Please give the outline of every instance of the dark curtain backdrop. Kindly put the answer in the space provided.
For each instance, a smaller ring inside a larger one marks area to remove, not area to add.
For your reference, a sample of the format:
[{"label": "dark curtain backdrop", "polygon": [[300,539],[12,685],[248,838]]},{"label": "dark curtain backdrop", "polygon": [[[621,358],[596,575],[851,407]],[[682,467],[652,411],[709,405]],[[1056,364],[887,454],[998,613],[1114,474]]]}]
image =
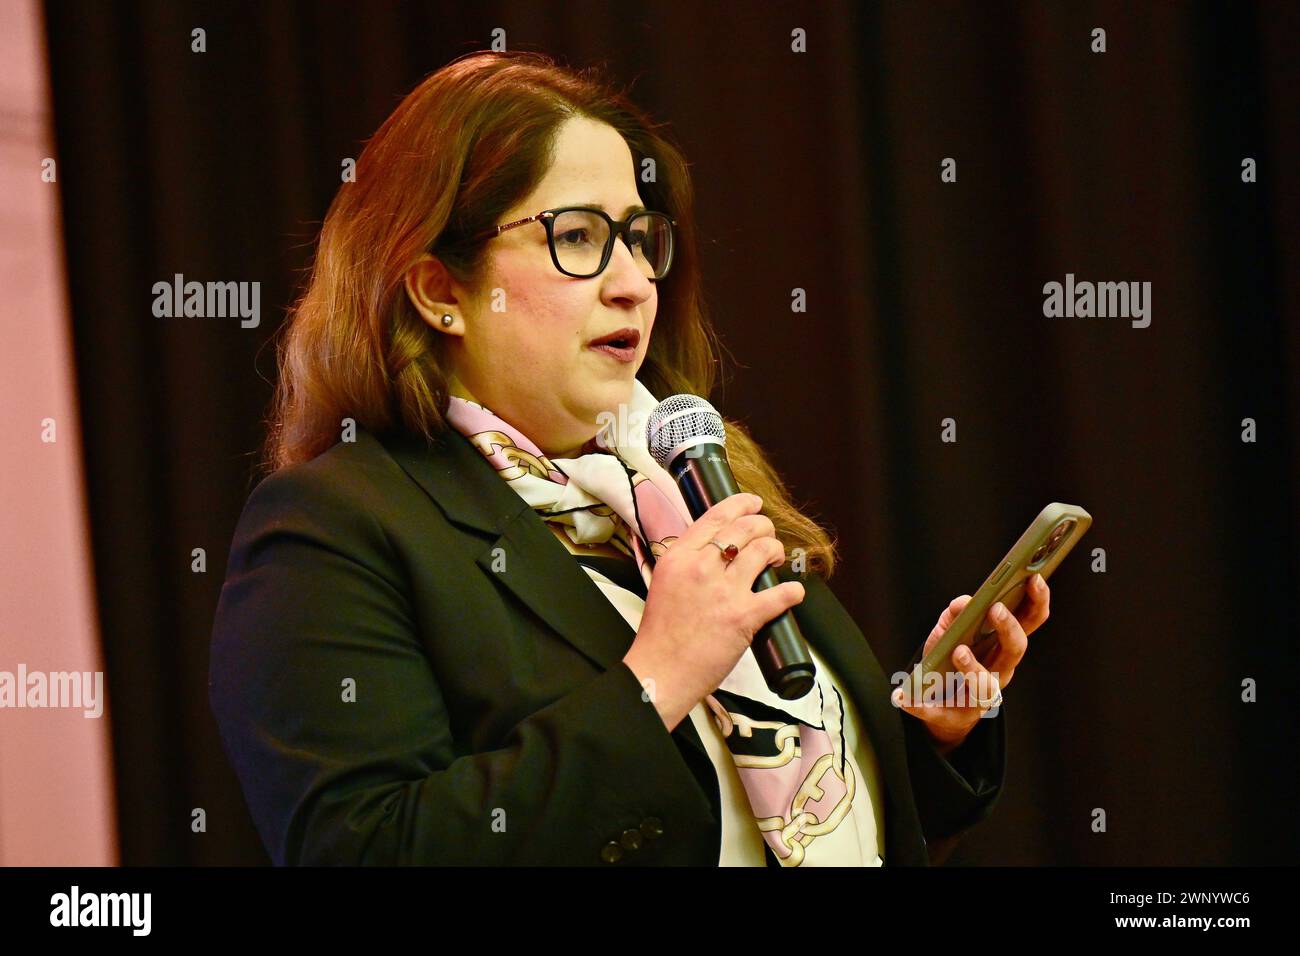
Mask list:
[{"label": "dark curtain backdrop", "polygon": [[[48,3],[46,13],[99,603],[106,646],[124,863],[265,863],[207,705],[208,640],[233,528],[248,493],[275,364],[271,339],[300,283],[341,166],[421,77],[505,30],[509,46],[544,51],[578,65],[602,60],[680,140],[694,165],[709,303],[738,366],[714,402],[750,425],[800,499],[840,535],[845,561],[831,583],[891,672],[903,664],[953,596],[972,592],[1046,502],[1081,503],[1096,523],[1053,581],[1053,611],[1007,691],[1008,787],[992,818],[968,835],[949,862],[1032,864],[1292,863],[1295,857],[1296,737],[1292,708],[1297,620],[1297,163],[1298,15],[1293,4],[657,3],[642,7],[588,3],[157,3]],[[1042,286],[1069,273],[1086,280],[1152,282],[1152,325],[1139,330],[1124,319],[1044,318]],[[179,273],[192,280],[261,282],[262,324],[152,316],[152,285]],[[1107,53],[1089,52],[1092,28],[1107,29]],[[1241,182],[1242,157],[1258,161],[1258,183]],[[192,28],[207,30],[207,53],[190,53]],[[958,182],[940,182],[943,158],[957,159]],[[808,53],[790,52],[793,29],[807,30]],[[807,313],[790,311],[794,288],[807,290]],[[957,421],[957,443],[940,441],[945,418]],[[191,571],[193,548],[206,549],[206,573]],[[1258,440],[1242,442],[1242,418],[1256,420]],[[1246,678],[1258,682],[1258,702],[1240,700]],[[191,832],[194,808],[206,811],[207,832]],[[1093,571],[1092,549],[1105,549],[1106,572]],[[1106,832],[1092,831],[1095,809],[1106,810]]]}]

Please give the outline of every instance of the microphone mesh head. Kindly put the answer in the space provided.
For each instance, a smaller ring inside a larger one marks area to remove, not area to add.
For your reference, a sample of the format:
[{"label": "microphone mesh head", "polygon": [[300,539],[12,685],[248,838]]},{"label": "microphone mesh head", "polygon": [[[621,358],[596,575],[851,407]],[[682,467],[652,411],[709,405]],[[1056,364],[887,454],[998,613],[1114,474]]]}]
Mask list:
[{"label": "microphone mesh head", "polygon": [[683,446],[708,441],[725,446],[725,430],[722,417],[709,402],[693,394],[683,393],[664,398],[650,413],[646,427],[646,444],[655,461],[665,469],[672,458]]}]

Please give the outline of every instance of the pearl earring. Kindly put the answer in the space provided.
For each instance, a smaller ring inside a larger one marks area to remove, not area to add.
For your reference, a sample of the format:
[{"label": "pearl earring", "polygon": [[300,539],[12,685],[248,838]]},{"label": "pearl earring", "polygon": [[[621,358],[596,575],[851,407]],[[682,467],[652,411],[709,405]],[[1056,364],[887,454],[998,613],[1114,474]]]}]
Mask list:
[{"label": "pearl earring", "polygon": [[454,320],[453,316],[450,314],[444,314],[442,317],[442,325],[445,327],[449,327],[453,324]]}]

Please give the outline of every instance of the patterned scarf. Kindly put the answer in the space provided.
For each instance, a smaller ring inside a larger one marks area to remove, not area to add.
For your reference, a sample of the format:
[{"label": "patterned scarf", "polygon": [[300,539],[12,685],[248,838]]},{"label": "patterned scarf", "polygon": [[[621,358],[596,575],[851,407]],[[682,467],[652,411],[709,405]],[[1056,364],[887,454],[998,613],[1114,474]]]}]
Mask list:
[{"label": "patterned scarf", "polygon": [[[731,754],[761,834],[782,865],[864,865],[860,827],[839,825],[850,813],[862,775],[852,754],[846,753],[842,694],[819,670],[815,688],[797,701],[783,700],[769,690],[752,651],[747,649],[726,679],[705,700],[715,726]],[[451,424],[480,450],[502,477],[548,522],[557,523],[575,544],[607,543],[633,558],[648,589],[652,579],[654,559],[665,553],[694,520],[674,480],[653,458],[645,444],[644,422],[659,401],[636,379],[625,420],[608,422],[577,458],[548,458],[530,438],[479,403],[452,395],[447,416]]]}]

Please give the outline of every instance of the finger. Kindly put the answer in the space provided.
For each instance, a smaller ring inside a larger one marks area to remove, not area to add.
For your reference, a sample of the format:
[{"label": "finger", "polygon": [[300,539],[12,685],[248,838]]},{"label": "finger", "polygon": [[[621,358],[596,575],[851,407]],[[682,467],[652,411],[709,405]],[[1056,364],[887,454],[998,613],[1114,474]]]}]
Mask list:
[{"label": "finger", "polygon": [[924,703],[922,699],[913,700],[911,694],[911,688],[905,685],[896,689],[891,695],[891,705],[915,717],[921,718],[924,708]]},{"label": "finger", "polygon": [[776,536],[773,522],[766,516],[759,514],[741,516],[719,531],[716,540],[724,544],[734,544],[739,550],[739,558],[727,563],[727,570],[746,576],[746,580],[751,583],[764,567],[778,567],[785,563],[785,547]]},{"label": "finger", "polygon": [[715,531],[712,539],[724,544],[735,544],[738,549],[743,549],[748,543],[765,537],[777,541],[775,523],[768,517],[760,513],[746,513],[734,518]]},{"label": "finger", "polygon": [[913,674],[909,674],[891,694],[890,703],[912,713],[918,713],[926,701],[928,696],[932,695],[933,687],[928,681],[916,679]]},{"label": "finger", "polygon": [[1003,674],[995,675],[972,655],[969,649],[963,646],[954,653],[954,661],[963,676],[962,701],[963,708],[973,708],[980,711],[988,709],[979,705],[978,700],[994,700],[1007,681]]},{"label": "finger", "polygon": [[[983,666],[1003,675],[1001,679],[1004,687],[1027,650],[1028,644],[1028,637],[1016,616],[1008,612],[1004,605],[999,602],[990,609],[989,620],[995,630],[996,642],[994,653],[986,656]],[[1001,610],[1001,620],[997,617]]]},{"label": "finger", "polygon": [[891,704],[896,707],[914,716],[928,721],[938,719],[945,710],[942,686],[923,686],[916,688],[916,697],[912,696],[912,687],[908,684],[903,684],[891,694]]},{"label": "finger", "polygon": [[1005,606],[997,605],[994,611],[1001,607],[1001,620],[997,620],[995,615],[995,625],[998,635],[1001,658],[1000,665],[1003,670],[1010,671],[1021,661],[1028,647],[1028,635],[1021,621],[1013,614],[1008,612]]},{"label": "finger", "polygon": [[931,648],[949,627],[971,599],[971,595],[965,594],[953,599],[940,615],[934,627],[927,637],[923,649],[923,654],[928,654]]},{"label": "finger", "polygon": [[753,618],[753,628],[755,632],[765,624],[804,601],[806,594],[806,586],[800,581],[786,581],[773,588],[762,589],[756,593],[752,604]]},{"label": "finger", "polygon": [[736,558],[726,564],[725,570],[728,575],[736,575],[747,589],[751,589],[757,577],[769,566],[780,566],[784,561],[784,548],[781,542],[774,538],[758,538],[745,544]]},{"label": "finger", "polygon": [[1026,589],[1028,600],[1023,602],[1016,612],[1016,617],[1019,621],[1026,635],[1031,634],[1047,620],[1050,610],[1050,589],[1041,574],[1033,574]]},{"label": "finger", "polygon": [[971,599],[971,595],[963,594],[953,599],[940,615],[935,627],[941,633],[949,627]]},{"label": "finger", "polygon": [[675,547],[684,543],[689,549],[700,550],[705,547],[712,547],[711,541],[721,529],[743,515],[758,513],[763,505],[760,496],[742,492],[728,497],[717,503],[693,522],[673,545]]}]

